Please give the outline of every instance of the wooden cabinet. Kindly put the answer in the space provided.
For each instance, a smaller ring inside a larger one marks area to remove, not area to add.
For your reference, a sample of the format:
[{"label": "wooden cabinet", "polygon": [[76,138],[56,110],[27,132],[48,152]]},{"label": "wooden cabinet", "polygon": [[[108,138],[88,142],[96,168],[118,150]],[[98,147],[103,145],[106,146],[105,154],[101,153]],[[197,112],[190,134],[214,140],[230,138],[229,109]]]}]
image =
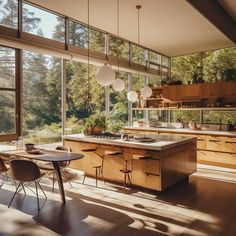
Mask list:
[{"label": "wooden cabinet", "polygon": [[178,86],[164,86],[163,89],[163,97],[170,100],[175,101],[181,101],[182,99],[182,92],[181,88],[182,86],[180,85],[176,85]]},{"label": "wooden cabinet", "polygon": [[181,88],[182,100],[200,100],[201,98],[201,84],[193,84],[191,85],[182,85]]}]

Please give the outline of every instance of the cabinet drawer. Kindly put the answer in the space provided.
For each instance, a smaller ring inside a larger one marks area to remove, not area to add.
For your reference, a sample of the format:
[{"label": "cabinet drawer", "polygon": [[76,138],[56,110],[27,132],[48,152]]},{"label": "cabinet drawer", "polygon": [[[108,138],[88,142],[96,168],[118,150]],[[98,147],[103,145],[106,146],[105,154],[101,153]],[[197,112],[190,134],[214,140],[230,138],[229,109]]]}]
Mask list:
[{"label": "cabinet drawer", "polygon": [[224,137],[224,144],[222,148],[222,151],[233,153],[236,153],[236,138],[232,137]]},{"label": "cabinet drawer", "polygon": [[206,142],[206,148],[207,150],[216,151],[223,151],[224,141],[222,138],[223,137],[217,136],[208,136]]},{"label": "cabinet drawer", "polygon": [[236,168],[236,154],[228,153],[215,152],[198,150],[197,153],[197,159],[198,163],[214,165],[219,166],[232,168]]},{"label": "cabinet drawer", "polygon": [[152,175],[146,175],[146,179],[144,180],[146,180],[145,185],[146,185],[145,187],[150,189],[159,190],[160,192],[161,183],[160,176]]},{"label": "cabinet drawer", "polygon": [[146,160],[146,172],[147,176],[148,174],[153,175],[160,175],[160,162],[161,161],[157,160],[149,159],[151,160]]},{"label": "cabinet drawer", "polygon": [[206,139],[204,135],[197,135],[197,149],[206,149]]}]

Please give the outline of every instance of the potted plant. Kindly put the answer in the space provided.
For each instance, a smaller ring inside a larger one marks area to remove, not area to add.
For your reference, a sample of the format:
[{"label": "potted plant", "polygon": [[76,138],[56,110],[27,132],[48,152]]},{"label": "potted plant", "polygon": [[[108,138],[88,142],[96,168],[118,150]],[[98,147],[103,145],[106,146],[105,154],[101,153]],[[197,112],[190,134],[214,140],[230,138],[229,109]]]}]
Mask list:
[{"label": "potted plant", "polygon": [[106,118],[103,114],[99,113],[95,113],[85,120],[85,129],[84,133],[89,135],[94,134],[100,134],[104,131],[106,130]]},{"label": "potted plant", "polygon": [[233,121],[229,119],[227,123],[227,131],[235,131],[235,121]]}]

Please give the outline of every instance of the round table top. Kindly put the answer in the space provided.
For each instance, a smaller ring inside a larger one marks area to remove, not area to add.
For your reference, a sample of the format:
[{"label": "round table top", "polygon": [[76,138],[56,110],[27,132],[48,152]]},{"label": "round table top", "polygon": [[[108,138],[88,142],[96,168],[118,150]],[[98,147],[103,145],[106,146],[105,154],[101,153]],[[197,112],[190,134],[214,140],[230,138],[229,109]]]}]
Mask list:
[{"label": "round table top", "polygon": [[84,157],[84,155],[82,154],[70,152],[56,150],[38,149],[38,152],[34,153],[29,153],[24,150],[18,150],[10,151],[6,151],[5,154],[21,157],[25,158],[38,160],[43,161],[57,162],[66,161],[71,161],[80,159]]}]

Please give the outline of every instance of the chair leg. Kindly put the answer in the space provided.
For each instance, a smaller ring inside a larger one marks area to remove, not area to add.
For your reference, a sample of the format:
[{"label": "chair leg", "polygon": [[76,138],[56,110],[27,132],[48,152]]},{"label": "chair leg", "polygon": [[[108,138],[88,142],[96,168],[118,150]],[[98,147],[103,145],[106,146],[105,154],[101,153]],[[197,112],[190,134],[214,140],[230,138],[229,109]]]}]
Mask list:
[{"label": "chair leg", "polygon": [[97,180],[98,172],[98,168],[96,168],[96,188],[97,186]]},{"label": "chair leg", "polygon": [[104,184],[105,184],[105,181],[103,173],[103,167],[101,167],[100,170]]},{"label": "chair leg", "polygon": [[8,206],[8,208],[11,206],[12,202],[15,197],[16,193],[17,194],[20,187],[22,183],[20,182],[17,187],[15,192],[14,193],[14,194]]},{"label": "chair leg", "polygon": [[84,175],[83,179],[82,184],[84,184],[86,176],[86,173],[84,171]]},{"label": "chair leg", "polygon": [[37,183],[41,190],[46,199],[47,199],[47,197],[40,183],[39,182],[38,180]]},{"label": "chair leg", "polygon": [[52,181],[53,179],[52,192],[54,192],[55,179],[55,176],[53,171],[53,177]]},{"label": "chair leg", "polygon": [[23,183],[22,184],[22,189],[23,189],[25,196],[26,194],[26,193]]},{"label": "chair leg", "polygon": [[131,179],[129,173],[128,175],[128,179],[130,183],[131,186],[132,184]]},{"label": "chair leg", "polygon": [[66,170],[61,170],[61,172],[64,177],[69,184],[70,184],[71,188],[73,187],[65,171]]},{"label": "chair leg", "polygon": [[39,202],[38,189],[37,182],[35,180],[35,185],[36,191],[37,201],[38,211],[40,211]]},{"label": "chair leg", "polygon": [[126,184],[126,172],[124,175],[124,187],[123,191],[125,194]]}]

